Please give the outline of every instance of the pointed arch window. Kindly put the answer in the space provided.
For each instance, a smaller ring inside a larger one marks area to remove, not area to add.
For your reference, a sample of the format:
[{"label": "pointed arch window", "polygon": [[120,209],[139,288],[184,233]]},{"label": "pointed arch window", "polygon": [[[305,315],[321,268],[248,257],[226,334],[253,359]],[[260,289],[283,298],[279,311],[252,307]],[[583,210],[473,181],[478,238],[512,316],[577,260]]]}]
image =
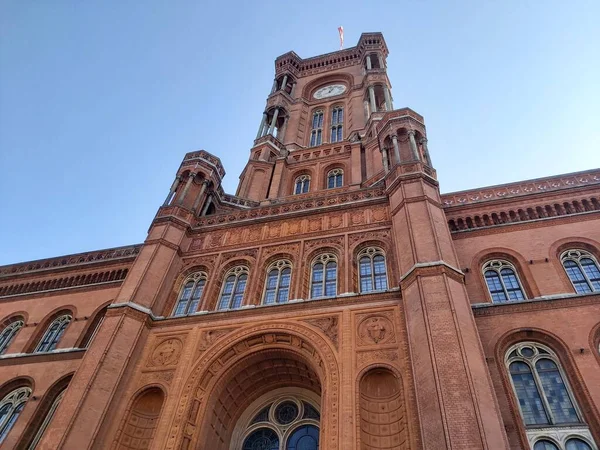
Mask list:
[{"label": "pointed arch window", "polygon": [[49,352],[54,350],[57,346],[72,318],[68,313],[57,318],[51,323],[35,350],[35,353],[42,352]]},{"label": "pointed arch window", "polygon": [[107,311],[107,307],[105,307],[95,315],[95,316],[79,346],[81,348],[87,348],[95,337],[105,317]]},{"label": "pointed arch window", "polygon": [[344,114],[343,107],[339,106],[334,108],[332,112],[331,133],[331,143],[340,142],[343,140],[343,126]]},{"label": "pointed arch window", "polygon": [[31,394],[31,389],[28,387],[22,387],[12,391],[0,401],[0,444],[2,443],[14,425]]},{"label": "pointed arch window", "polygon": [[56,396],[51,405],[48,411],[45,415],[43,420],[35,434],[31,443],[28,447],[29,450],[35,449],[40,441],[53,418],[58,407],[63,398],[66,391],[67,386],[65,386]]},{"label": "pointed arch window", "polygon": [[358,254],[359,276],[359,281],[360,293],[364,293],[387,290],[387,276],[385,254],[381,249],[373,247],[365,248]]},{"label": "pointed arch window", "polygon": [[319,110],[313,113],[311,134],[310,137],[310,147],[321,145],[322,141],[323,116],[323,111]]},{"label": "pointed arch window", "polygon": [[337,168],[332,170],[328,172],[327,177],[327,185],[328,189],[337,188],[342,186],[343,184],[343,171],[341,168]]},{"label": "pointed arch window", "polygon": [[309,192],[310,186],[310,176],[308,175],[302,175],[298,177],[297,177],[295,181],[295,187],[294,194],[303,194]]},{"label": "pointed arch window", "polygon": [[337,260],[334,254],[322,254],[315,259],[312,265],[311,278],[311,287],[310,298],[336,297],[337,293]]},{"label": "pointed arch window", "polygon": [[267,275],[265,285],[265,289],[263,297],[263,304],[286,303],[289,299],[289,295],[291,279],[291,263],[286,260],[281,260],[271,264],[267,270]]},{"label": "pointed arch window", "polygon": [[207,280],[207,275],[203,272],[197,272],[187,278],[181,291],[176,305],[172,315],[175,316],[185,316],[196,312],[202,297]]},{"label": "pointed arch window", "polygon": [[561,256],[561,261],[565,270],[577,293],[581,294],[583,293],[600,292],[600,271],[598,262],[591,253],[583,250],[574,249],[564,252]]},{"label": "pointed arch window", "polygon": [[218,306],[218,310],[236,309],[241,307],[248,278],[248,269],[244,266],[238,266],[231,270],[226,274],[221,293]]},{"label": "pointed arch window", "polygon": [[500,303],[510,301],[518,301],[525,300],[526,298],[520,282],[517,276],[515,267],[508,262],[503,260],[493,260],[485,263],[482,269],[484,276],[491,298],[494,303]]},{"label": "pointed arch window", "polygon": [[14,338],[18,332],[23,326],[24,322],[21,318],[17,318],[17,319],[8,324],[0,333],[0,355],[5,353]]}]

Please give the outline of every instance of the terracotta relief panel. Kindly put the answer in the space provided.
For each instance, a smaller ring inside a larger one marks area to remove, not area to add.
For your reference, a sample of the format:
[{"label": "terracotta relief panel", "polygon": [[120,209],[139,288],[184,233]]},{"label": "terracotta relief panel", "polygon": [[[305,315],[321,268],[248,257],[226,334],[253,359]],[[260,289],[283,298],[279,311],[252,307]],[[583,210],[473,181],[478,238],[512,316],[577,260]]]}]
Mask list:
[{"label": "terracotta relief panel", "polygon": [[304,320],[309,324],[321,329],[334,345],[337,350],[338,348],[338,318],[334,316],[329,317],[323,317]]},{"label": "terracotta relief panel", "polygon": [[365,314],[357,316],[358,325],[357,338],[357,344],[361,346],[392,343],[396,342],[395,331],[393,323],[393,315],[389,313],[375,313],[373,314]]},{"label": "terracotta relief panel", "polygon": [[176,365],[179,360],[183,348],[183,344],[181,340],[177,338],[168,338],[162,340],[157,344],[156,344],[149,357],[147,363],[147,367],[167,367]]}]

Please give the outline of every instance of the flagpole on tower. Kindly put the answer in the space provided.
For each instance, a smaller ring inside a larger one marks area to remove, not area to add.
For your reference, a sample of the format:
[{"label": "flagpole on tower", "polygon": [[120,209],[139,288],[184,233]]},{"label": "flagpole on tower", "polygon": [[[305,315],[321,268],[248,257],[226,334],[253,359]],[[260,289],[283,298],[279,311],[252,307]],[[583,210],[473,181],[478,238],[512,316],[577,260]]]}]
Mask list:
[{"label": "flagpole on tower", "polygon": [[340,41],[340,50],[344,50],[343,49],[344,33],[343,26],[339,26],[338,29]]}]

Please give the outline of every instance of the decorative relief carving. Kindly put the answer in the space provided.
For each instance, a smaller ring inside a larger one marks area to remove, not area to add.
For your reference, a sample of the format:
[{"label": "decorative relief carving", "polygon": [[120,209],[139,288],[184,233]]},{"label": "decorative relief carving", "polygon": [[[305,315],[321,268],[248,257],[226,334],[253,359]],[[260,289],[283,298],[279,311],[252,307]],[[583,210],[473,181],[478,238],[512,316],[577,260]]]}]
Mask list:
[{"label": "decorative relief carving", "polygon": [[255,226],[250,228],[248,234],[248,238],[249,242],[254,242],[261,239],[262,233],[262,227],[258,226]]},{"label": "decorative relief carving", "polygon": [[256,259],[257,255],[257,249],[245,249],[247,250],[236,251],[225,253],[223,255],[223,261],[227,261],[237,257],[249,257],[255,259]]},{"label": "decorative relief carving", "polygon": [[379,314],[372,314],[361,319],[358,326],[358,337],[359,345],[370,345],[390,343],[396,342],[393,322],[386,316]]},{"label": "decorative relief carving", "polygon": [[181,340],[174,338],[170,338],[163,341],[156,346],[151,355],[147,366],[167,366],[174,365],[178,362],[183,346]]},{"label": "decorative relief carving", "polygon": [[209,241],[208,245],[209,247],[214,248],[222,246],[223,244],[224,233],[215,233],[209,236]]},{"label": "decorative relief carving", "polygon": [[379,362],[395,362],[399,360],[399,355],[397,350],[377,350],[373,351],[358,352],[356,362],[358,368],[359,368],[368,364]]},{"label": "decorative relief carving", "polygon": [[364,215],[363,211],[359,211],[351,214],[350,219],[351,217],[351,225],[358,225],[364,223]]},{"label": "decorative relief carving", "polygon": [[376,208],[372,210],[372,213],[373,221],[378,222],[384,221],[388,220],[387,208]]},{"label": "decorative relief carving", "polygon": [[330,226],[332,228],[338,228],[342,226],[343,226],[343,216],[344,215],[340,214],[339,215],[335,215],[331,216],[329,220]]},{"label": "decorative relief carving", "polygon": [[281,253],[286,253],[294,255],[297,255],[299,251],[299,244],[287,244],[267,247],[263,248],[262,257],[267,258],[274,254]]},{"label": "decorative relief carving", "polygon": [[322,318],[308,319],[304,321],[322,330],[334,344],[336,349],[338,349],[338,318],[334,316],[330,317],[324,317]]},{"label": "decorative relief carving", "polygon": [[319,218],[317,219],[313,219],[309,220],[308,231],[311,232],[320,231],[322,227],[322,220],[323,219]]},{"label": "decorative relief carving", "polygon": [[169,386],[173,379],[175,370],[168,370],[152,371],[144,372],[140,378],[139,385],[144,386],[157,382],[162,382]]},{"label": "decorative relief carving", "polygon": [[201,333],[198,347],[199,353],[203,352],[212,346],[214,342],[218,341],[222,337],[234,330],[233,328],[227,328],[229,329],[208,330]]},{"label": "decorative relief carving", "polygon": [[314,248],[318,247],[335,246],[333,247],[343,248],[343,236],[335,236],[331,237],[324,238],[311,240],[305,242],[305,253],[312,251]]},{"label": "decorative relief carving", "polygon": [[381,240],[385,241],[389,240],[390,234],[390,230],[380,230],[376,231],[366,232],[357,233],[349,235],[349,242],[350,246],[351,246],[358,242],[368,240]]},{"label": "decorative relief carving", "polygon": [[201,238],[197,238],[193,239],[189,248],[189,252],[190,251],[198,250],[203,248],[204,241],[204,237],[199,237]]}]

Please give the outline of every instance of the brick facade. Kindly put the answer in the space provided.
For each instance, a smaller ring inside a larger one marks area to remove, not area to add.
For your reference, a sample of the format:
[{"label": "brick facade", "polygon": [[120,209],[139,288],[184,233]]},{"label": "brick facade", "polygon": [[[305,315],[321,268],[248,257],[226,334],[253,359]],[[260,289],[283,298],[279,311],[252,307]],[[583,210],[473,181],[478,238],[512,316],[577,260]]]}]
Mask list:
[{"label": "brick facade", "polygon": [[[305,60],[291,52],[276,58],[274,87],[267,101],[261,125],[235,195],[226,194],[220,186],[225,172],[218,158],[203,150],[186,154],[166,200],[159,209],[143,244],[0,267],[0,399],[16,420],[0,419],[1,448],[78,449],[233,449],[310,448],[318,437],[320,449],[528,449],[548,441],[560,449],[575,450],[575,438],[596,450],[600,439],[600,284],[588,273],[589,292],[577,291],[564,266],[567,257],[583,265],[600,260],[600,169],[441,195],[429,152],[423,117],[408,108],[394,109],[385,65],[388,49],[381,33],[365,33],[355,47]],[[529,361],[529,352],[557,369],[534,373],[547,423],[530,424],[527,400],[518,401],[514,388],[530,375],[510,376],[511,361]],[[488,286],[496,266],[500,288],[493,299]],[[522,295],[511,301],[498,301],[502,295]],[[569,423],[558,418],[571,413]]]}]

